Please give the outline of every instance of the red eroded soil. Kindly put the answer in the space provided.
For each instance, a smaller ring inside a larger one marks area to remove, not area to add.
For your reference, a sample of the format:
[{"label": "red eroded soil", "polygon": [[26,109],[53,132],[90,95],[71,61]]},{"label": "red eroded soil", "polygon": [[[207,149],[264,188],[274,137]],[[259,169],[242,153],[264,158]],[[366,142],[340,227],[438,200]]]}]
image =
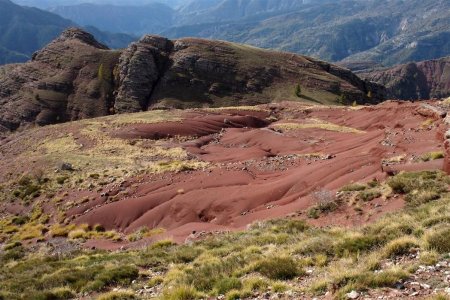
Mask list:
[{"label": "red eroded soil", "polygon": [[[441,118],[432,114],[426,116],[418,111],[423,109],[420,104],[405,102],[387,102],[380,105],[358,109],[301,105],[294,103],[284,103],[261,106],[269,112],[264,115],[260,112],[224,111],[217,113],[202,111],[190,113],[190,117],[181,122],[144,125],[134,124],[123,128],[115,134],[123,138],[141,138],[158,139],[170,136],[186,136],[199,137],[180,143],[188,152],[211,165],[207,170],[201,170],[145,176],[130,180],[136,188],[126,197],[114,202],[95,206],[88,204],[68,212],[79,223],[98,224],[130,233],[143,226],[168,229],[164,235],[181,242],[193,231],[221,231],[242,229],[256,220],[289,216],[306,218],[305,211],[314,204],[313,192],[320,189],[335,191],[347,184],[354,182],[365,182],[373,179],[384,180],[389,174],[404,170],[410,171],[443,169],[443,159],[424,163],[418,158],[427,152],[443,150],[443,133],[445,126]],[[317,225],[337,224],[351,226],[371,221],[387,212],[403,208],[403,200],[398,198],[378,199],[368,203],[358,212],[346,204],[335,212],[313,221]],[[358,133],[322,128],[301,128],[286,130],[280,125],[284,123],[328,123],[360,130]],[[270,123],[264,119],[270,115],[277,118],[276,122]]]}]

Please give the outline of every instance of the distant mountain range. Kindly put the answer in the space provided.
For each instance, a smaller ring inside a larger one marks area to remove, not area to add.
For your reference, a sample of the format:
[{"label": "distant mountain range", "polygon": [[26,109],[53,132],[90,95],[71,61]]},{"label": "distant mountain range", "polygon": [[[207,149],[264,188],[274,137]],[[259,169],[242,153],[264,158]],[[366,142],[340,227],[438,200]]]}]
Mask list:
[{"label": "distant mountain range", "polygon": [[[35,8],[19,6],[8,0],[0,0],[0,64],[22,62],[30,59],[33,53],[61,34],[67,27],[76,26],[74,22],[63,18],[55,14]],[[120,48],[125,47],[136,38],[129,35],[121,33],[110,33],[101,31],[94,27],[86,25],[86,29],[96,36],[101,42],[106,44],[112,48]]]},{"label": "distant mountain range", "polygon": [[51,8],[52,11],[81,25],[92,25],[102,30],[140,35],[146,33],[160,34],[172,38],[177,38],[189,36],[231,41],[249,44],[261,47],[299,53],[330,61],[337,62],[351,68],[370,68],[374,66],[390,66],[396,64],[437,58],[450,55],[450,1],[444,0],[307,0],[249,0],[245,1],[231,0],[190,0],[170,6],[165,4],[154,4],[136,7],[136,1],[121,7],[99,4],[79,4],[61,5]]},{"label": "distant mountain range", "polygon": [[[15,5],[8,0],[0,0],[0,64],[26,60],[35,51],[57,36],[65,28],[78,24],[87,28],[102,42],[113,48],[124,47],[134,38],[130,35],[139,36],[149,33],[162,35],[174,39],[188,36],[239,42],[266,48],[298,53],[337,63],[352,70],[366,73],[370,70],[400,64],[440,58],[450,55],[450,1],[444,0],[295,0],[249,0],[245,1],[231,0],[133,0],[119,6],[124,1],[108,0],[59,0],[14,0],[23,4],[44,6],[53,13]],[[112,34],[107,32],[117,32],[122,34]]]}]

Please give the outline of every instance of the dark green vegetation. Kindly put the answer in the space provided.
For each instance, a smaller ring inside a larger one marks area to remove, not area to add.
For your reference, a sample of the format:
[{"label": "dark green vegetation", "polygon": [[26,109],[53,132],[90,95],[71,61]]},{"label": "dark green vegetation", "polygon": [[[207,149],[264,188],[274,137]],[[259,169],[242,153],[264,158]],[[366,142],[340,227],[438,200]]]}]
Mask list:
[{"label": "dark green vegetation", "polygon": [[[76,24],[57,15],[34,8],[17,6],[8,0],[0,0],[0,64],[19,62],[23,62],[30,59],[33,53],[40,49],[60,34],[63,30]],[[99,40],[114,48],[126,47],[134,38],[124,34],[114,34],[102,32],[95,28],[89,27],[89,31],[96,35]]]},{"label": "dark green vegetation", "polygon": [[[6,299],[66,299],[76,294],[98,292],[105,294],[102,299],[131,299],[134,291],[140,289],[143,285],[162,288],[161,299],[194,299],[210,295],[226,294],[228,299],[246,298],[256,292],[281,291],[304,292],[311,296],[322,294],[333,286],[337,289],[335,296],[339,299],[346,299],[345,294],[352,290],[360,291],[392,286],[400,280],[407,278],[417,265],[412,264],[393,266],[384,262],[409,253],[413,250],[421,253],[420,264],[435,263],[439,257],[450,251],[448,221],[450,217],[450,196],[442,189],[448,185],[450,178],[439,172],[402,173],[387,181],[393,195],[402,194],[409,197],[434,191],[440,194],[432,201],[413,201],[404,211],[390,215],[360,229],[328,228],[321,229],[308,226],[304,221],[288,219],[255,223],[248,231],[215,236],[187,245],[176,245],[169,241],[160,241],[145,249],[119,252],[85,251],[71,251],[61,254],[46,253],[46,247],[41,244],[41,251],[30,252],[18,242],[4,246],[0,261],[0,294]],[[373,184],[345,187],[352,193],[361,193],[377,187]],[[108,293],[113,287],[122,287],[128,290]],[[314,275],[305,275],[308,268],[314,268]],[[309,284],[300,284],[307,277]]]}]

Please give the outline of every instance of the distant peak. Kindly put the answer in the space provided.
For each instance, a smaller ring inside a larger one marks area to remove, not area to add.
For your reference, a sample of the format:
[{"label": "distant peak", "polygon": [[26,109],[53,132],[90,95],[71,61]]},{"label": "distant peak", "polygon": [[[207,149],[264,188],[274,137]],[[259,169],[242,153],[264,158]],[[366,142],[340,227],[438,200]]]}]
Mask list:
[{"label": "distant peak", "polygon": [[100,49],[108,49],[108,47],[100,43],[95,39],[93,35],[88,32],[84,30],[79,28],[72,27],[63,31],[58,40],[62,41],[71,40],[78,40],[84,43]]}]

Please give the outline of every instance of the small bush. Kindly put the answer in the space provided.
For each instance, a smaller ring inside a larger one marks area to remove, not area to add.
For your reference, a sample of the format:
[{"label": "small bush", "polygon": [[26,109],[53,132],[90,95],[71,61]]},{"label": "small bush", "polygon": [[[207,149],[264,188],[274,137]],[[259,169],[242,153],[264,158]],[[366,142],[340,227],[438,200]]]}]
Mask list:
[{"label": "small bush", "polygon": [[241,289],[242,285],[241,281],[239,279],[232,277],[228,278],[223,278],[216,282],[215,287],[216,290],[218,294],[225,294],[229,291],[233,290],[237,290]]},{"label": "small bush", "polygon": [[75,298],[75,293],[69,289],[63,288],[59,288],[51,291],[41,291],[35,292],[31,298],[27,298],[27,299],[40,300],[66,300]]},{"label": "small bush", "polygon": [[76,294],[69,288],[61,287],[63,288],[56,288],[54,289],[50,292],[53,297],[50,299],[59,300],[71,299],[75,298]]},{"label": "small bush", "polygon": [[413,193],[409,193],[405,198],[406,201],[409,207],[416,207],[426,203],[440,199],[441,195],[441,192],[425,190],[426,191],[418,191]]},{"label": "small bush", "polygon": [[288,288],[288,286],[282,282],[277,281],[272,284],[272,291],[276,293],[280,293],[285,292]]},{"label": "small bush", "polygon": [[13,242],[5,245],[3,248],[4,251],[7,251],[15,248],[18,247],[22,246],[22,243],[18,241],[14,242]]},{"label": "small bush", "polygon": [[338,208],[338,203],[335,194],[328,190],[322,189],[315,192],[311,195],[316,205],[310,208],[307,213],[308,217],[317,219],[321,214],[328,213],[334,211]]},{"label": "small bush", "polygon": [[288,280],[300,275],[300,271],[297,266],[296,262],[290,257],[274,257],[265,259],[259,263],[256,270],[265,276],[271,279]]},{"label": "small bush", "polygon": [[26,224],[30,220],[28,216],[17,216],[15,217],[11,220],[11,222],[12,224],[17,225],[22,225]]},{"label": "small bush", "polygon": [[297,234],[303,232],[309,228],[309,225],[303,220],[296,220],[291,219],[287,220],[282,220],[272,221],[268,221],[268,224],[273,224],[273,226],[269,229],[275,233],[280,233]]},{"label": "small bush", "polygon": [[408,278],[408,274],[405,271],[397,269],[387,270],[383,272],[375,273],[371,273],[361,274],[358,278],[357,282],[357,286],[364,288],[375,288],[388,287],[392,286],[397,282],[402,279]]},{"label": "small bush", "polygon": [[387,181],[388,184],[392,189],[395,193],[403,194],[407,194],[416,191],[433,191],[438,193],[442,193],[447,191],[447,187],[449,178],[445,174],[441,172],[431,171],[421,171],[423,172],[402,173],[398,174]]},{"label": "small bush", "polygon": [[367,190],[359,192],[357,196],[357,199],[367,202],[371,201],[382,196],[382,194],[380,191],[371,189],[372,190]]},{"label": "small bush", "polygon": [[147,282],[147,284],[149,287],[153,287],[161,284],[164,282],[164,278],[160,276],[156,276],[152,278]]},{"label": "small bush", "polygon": [[430,232],[426,234],[426,240],[430,249],[435,250],[440,253],[446,253],[450,252],[450,227],[445,227],[443,228],[437,229]]},{"label": "small bush", "polygon": [[436,217],[431,217],[427,219],[423,222],[423,226],[427,227],[431,227],[436,225],[439,224],[450,224],[450,216],[438,216]]},{"label": "small bush", "polygon": [[180,286],[175,288],[168,290],[163,293],[163,295],[162,299],[167,300],[194,300],[199,298],[199,294],[195,288],[191,286]]},{"label": "small bush", "polygon": [[61,176],[56,178],[56,182],[61,185],[65,183],[68,178],[67,176]]},{"label": "small bush", "polygon": [[362,184],[356,183],[352,184],[347,185],[340,189],[340,191],[350,192],[357,191],[362,191],[366,189],[366,186]]},{"label": "small bush", "polygon": [[133,292],[125,291],[112,291],[114,292],[109,292],[101,295],[96,299],[98,300],[131,300],[138,299],[134,294]]},{"label": "small bush", "polygon": [[268,281],[265,279],[257,277],[250,277],[243,280],[243,285],[245,290],[254,291],[263,291],[267,289],[269,285]]},{"label": "small bush", "polygon": [[183,245],[184,246],[180,246],[175,249],[171,256],[172,258],[171,260],[176,263],[188,263],[194,261],[202,252],[202,250],[194,247],[191,247]]},{"label": "small bush", "polygon": [[370,250],[378,244],[378,240],[374,237],[369,235],[363,235],[359,236],[345,238],[338,242],[334,247],[336,255],[340,256],[344,256],[348,254],[357,254],[364,251]]},{"label": "small bush", "polygon": [[421,156],[421,160],[425,161],[430,161],[444,158],[444,152],[442,151],[437,151],[433,152],[430,152],[425,154]]},{"label": "small bush", "polygon": [[418,242],[414,238],[407,236],[405,236],[391,241],[383,248],[383,252],[385,257],[389,258],[406,254],[413,248],[418,246]]},{"label": "small bush", "polygon": [[76,229],[69,232],[68,234],[68,238],[71,239],[83,239],[87,237],[87,234],[85,230],[80,228],[81,229]]},{"label": "small bush", "polygon": [[97,232],[104,232],[105,230],[105,228],[100,224],[96,224],[95,226],[94,224],[93,230]]},{"label": "small bush", "polygon": [[226,300],[237,300],[241,299],[242,295],[241,297],[241,292],[237,290],[231,290],[226,296]]},{"label": "small bush", "polygon": [[69,233],[70,232],[75,229],[75,225],[73,224],[67,226],[63,226],[58,224],[54,224],[50,229],[50,235],[53,237],[67,237]]},{"label": "small bush", "polygon": [[23,258],[25,255],[25,249],[21,246],[19,246],[0,254],[0,262],[6,262],[12,260],[17,260]]},{"label": "small bush", "polygon": [[439,255],[437,252],[433,251],[424,251],[420,253],[420,255],[419,259],[421,264],[428,265],[435,265],[439,260]]}]

